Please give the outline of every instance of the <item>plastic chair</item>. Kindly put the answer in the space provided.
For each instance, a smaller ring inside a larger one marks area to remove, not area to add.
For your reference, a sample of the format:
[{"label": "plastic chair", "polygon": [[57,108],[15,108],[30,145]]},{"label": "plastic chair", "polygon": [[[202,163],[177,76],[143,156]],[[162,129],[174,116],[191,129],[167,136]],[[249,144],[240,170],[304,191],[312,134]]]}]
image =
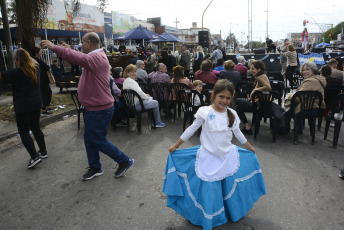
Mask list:
[{"label": "plastic chair", "polygon": [[[284,96],[288,93],[295,89],[296,89],[302,84],[303,80],[303,76],[301,76],[299,71],[294,71],[293,73],[289,73],[286,77],[285,82],[285,92]],[[288,81],[289,77],[291,80],[292,78],[291,85],[288,85],[289,79]]]},{"label": "plastic chair", "polygon": [[241,86],[242,98],[249,99],[251,93],[253,89],[253,82],[249,82],[245,81],[243,82],[241,82]]},{"label": "plastic chair", "polygon": [[168,115],[169,113],[169,103],[170,87],[168,83],[157,82],[155,83],[151,83],[150,85],[152,92],[152,97],[159,102],[159,109],[161,112],[161,107],[164,106],[164,110]]},{"label": "plastic chair", "polygon": [[71,93],[71,97],[76,107],[76,109],[78,113],[78,130],[80,130],[80,114],[82,113],[84,117],[85,111],[85,109],[81,104],[78,98],[78,94],[77,90],[72,90],[74,91],[68,91]]},{"label": "plastic chair", "polygon": [[178,117],[182,116],[181,115],[181,101],[178,101],[177,95],[180,89],[181,90],[189,89],[191,88],[187,85],[183,83],[171,83],[170,86],[170,94],[169,98],[171,103],[172,103],[174,110],[173,118],[175,122],[176,114],[176,109],[178,103]]},{"label": "plastic chair", "polygon": [[271,92],[275,92],[277,95],[278,103],[281,107],[282,103],[282,98],[284,94],[284,92],[285,86],[283,81],[274,80],[270,80]]},{"label": "plastic chair", "polygon": [[[310,132],[312,139],[312,145],[314,145],[315,139],[315,129],[316,123],[315,121],[318,116],[318,115],[321,110],[320,108],[322,103],[323,98],[321,93],[316,91],[297,91],[293,96],[291,100],[290,112],[291,118],[295,119],[294,120],[294,144],[297,145],[298,143],[298,124],[300,119],[308,119],[308,123],[310,127]],[[300,105],[300,112],[296,114],[295,113],[295,108]],[[317,106],[318,108],[316,109],[313,107]]]},{"label": "plastic chair", "polygon": [[151,91],[150,87],[147,83],[141,82],[138,83],[141,89],[144,93],[149,94],[151,95]]},{"label": "plastic chair", "polygon": [[[130,122],[129,123],[130,118],[132,115],[136,115],[137,123],[137,130],[140,135],[141,133],[141,121],[142,113],[145,112],[149,112],[152,117],[152,119],[155,129],[155,119],[153,111],[153,109],[145,109],[143,102],[143,101],[137,92],[133,90],[122,90],[122,95],[125,100],[127,107],[128,111],[127,116],[127,132],[129,132]],[[141,106],[141,110],[136,109],[136,104],[134,99],[135,97],[138,99]]]},{"label": "plastic chair", "polygon": [[264,91],[257,91],[253,93],[252,98],[254,108],[253,113],[254,134],[254,140],[256,139],[257,135],[259,132],[260,126],[260,122],[262,118],[266,119],[269,118],[270,120],[270,129],[272,130],[273,142],[274,143],[276,143],[277,124],[272,108],[273,101],[279,97],[279,96],[276,92]]},{"label": "plastic chair", "polygon": [[324,136],[324,140],[328,139],[327,138],[329,128],[331,120],[334,120],[335,122],[334,133],[332,145],[333,148],[336,148],[337,146],[338,141],[341,127],[341,123],[344,121],[343,117],[344,107],[344,93],[342,93],[337,95],[335,102],[332,107],[331,110],[326,119],[325,131]]}]

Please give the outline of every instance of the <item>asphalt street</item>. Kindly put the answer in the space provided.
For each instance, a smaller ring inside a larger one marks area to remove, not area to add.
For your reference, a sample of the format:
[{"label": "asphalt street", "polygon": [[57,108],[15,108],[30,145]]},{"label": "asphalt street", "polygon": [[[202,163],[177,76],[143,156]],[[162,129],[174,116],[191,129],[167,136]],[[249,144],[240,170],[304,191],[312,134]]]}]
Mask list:
[{"label": "asphalt street", "polygon": [[[164,229],[169,230],[202,229],[193,225],[171,209],[166,206],[166,196],[162,191],[163,180],[168,152],[168,147],[174,143],[182,133],[182,119],[175,122],[163,119],[167,124],[165,128],[151,129],[146,115],[143,115],[143,133],[139,136],[135,131],[135,125],[128,134],[125,127],[118,127],[116,131],[109,127],[108,138],[127,154],[135,159],[135,163],[122,178],[115,178],[116,163],[106,156],[101,154],[104,175],[83,183],[81,177],[88,165],[83,140],[83,123],[79,132],[77,128],[77,118],[74,117],[48,125],[43,130],[46,140],[49,157],[32,170],[26,168],[30,157],[17,136],[0,143],[0,229],[77,229]],[[267,187],[267,194],[259,200],[244,218],[235,223],[230,222],[214,229],[243,229],[268,230],[283,229],[342,230],[344,225],[344,201],[343,197],[344,183],[338,176],[340,168],[344,167],[344,134],[343,127],[337,150],[330,148],[334,128],[330,128],[328,140],[323,141],[324,123],[321,131],[316,131],[316,143],[312,146],[308,126],[300,137],[298,145],[293,145],[292,134],[277,137],[277,143],[273,144],[268,125],[262,122],[260,132],[255,142],[252,136],[248,136],[248,140],[256,149]],[[191,147],[199,144],[199,137],[196,133],[191,139],[183,144],[181,148]],[[242,147],[237,140],[232,142]]]}]

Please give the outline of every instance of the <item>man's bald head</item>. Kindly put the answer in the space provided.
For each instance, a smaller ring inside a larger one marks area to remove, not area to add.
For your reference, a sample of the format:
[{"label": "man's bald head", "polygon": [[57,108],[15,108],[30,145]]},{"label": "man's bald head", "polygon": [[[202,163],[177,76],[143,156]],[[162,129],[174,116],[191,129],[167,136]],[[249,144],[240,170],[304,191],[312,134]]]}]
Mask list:
[{"label": "man's bald head", "polygon": [[82,39],[82,48],[84,53],[88,53],[96,49],[99,49],[100,47],[100,40],[98,34],[94,32],[89,32],[84,35]]}]

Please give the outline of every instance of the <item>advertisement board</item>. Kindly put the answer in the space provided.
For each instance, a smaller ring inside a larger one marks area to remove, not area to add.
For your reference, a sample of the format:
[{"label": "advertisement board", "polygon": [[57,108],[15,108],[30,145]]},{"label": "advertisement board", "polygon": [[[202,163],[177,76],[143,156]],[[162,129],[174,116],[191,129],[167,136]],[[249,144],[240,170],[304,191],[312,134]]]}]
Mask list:
[{"label": "advertisement board", "polygon": [[145,22],[143,22],[130,15],[129,15],[114,11],[112,11],[112,20],[113,34],[122,34],[129,31],[130,30],[135,28],[140,25],[143,27],[155,32],[155,28],[153,24]]},{"label": "advertisement board", "polygon": [[67,0],[62,1],[60,0],[52,0],[48,7],[46,20],[45,20],[43,28],[46,29],[62,30],[79,31],[90,32],[103,33],[105,32],[104,19],[104,13],[95,6],[86,5],[81,3],[79,11],[74,15],[72,11],[73,7],[72,3]]}]

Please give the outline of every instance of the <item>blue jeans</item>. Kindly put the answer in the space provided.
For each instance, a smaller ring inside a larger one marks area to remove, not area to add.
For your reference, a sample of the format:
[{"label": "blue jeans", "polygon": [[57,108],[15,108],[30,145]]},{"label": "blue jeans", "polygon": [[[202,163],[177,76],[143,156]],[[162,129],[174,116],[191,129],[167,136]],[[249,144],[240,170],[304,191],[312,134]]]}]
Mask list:
[{"label": "blue jeans", "polygon": [[89,167],[97,169],[101,169],[101,164],[99,160],[99,151],[100,151],[107,155],[119,164],[129,161],[129,157],[121,151],[113,144],[106,139],[107,129],[112,119],[114,111],[114,107],[113,106],[108,109],[97,111],[88,111],[86,110],[84,118],[85,127],[84,130],[84,140],[88,159]]},{"label": "blue jeans", "polygon": [[[145,109],[153,109],[153,112],[156,125],[157,124],[162,122],[161,120],[159,108],[159,104],[158,101],[154,100],[142,100],[144,105]],[[137,102],[135,105],[136,109],[141,110],[141,107],[140,102]],[[150,119],[152,123],[152,119],[150,117]]]}]

